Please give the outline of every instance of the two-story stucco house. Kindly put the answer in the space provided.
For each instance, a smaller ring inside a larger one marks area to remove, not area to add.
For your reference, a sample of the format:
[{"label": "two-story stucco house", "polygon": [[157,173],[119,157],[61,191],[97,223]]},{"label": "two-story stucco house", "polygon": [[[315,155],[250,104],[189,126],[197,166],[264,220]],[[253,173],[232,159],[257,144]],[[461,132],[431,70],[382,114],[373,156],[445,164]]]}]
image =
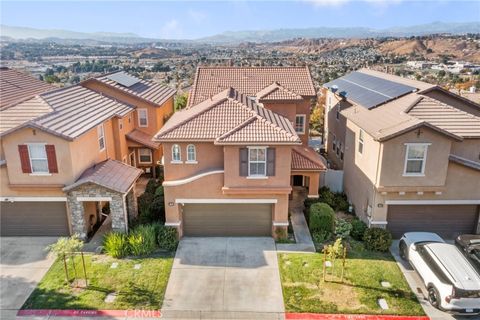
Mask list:
[{"label": "two-story stucco house", "polygon": [[332,81],[324,85],[328,90],[326,99],[325,130],[328,158],[332,165],[344,170],[344,188],[358,215],[372,226],[387,227],[396,238],[406,231],[434,231],[449,239],[461,233],[479,233],[480,184],[480,105],[452,93],[437,86],[366,69],[362,69]]},{"label": "two-story stucco house", "polygon": [[[152,134],[161,128],[164,118],[173,112],[173,96],[176,91],[152,82],[138,79],[121,71],[85,81],[77,85],[51,90],[34,90],[45,84],[35,79],[24,80],[26,76],[10,69],[2,69],[1,80],[1,97],[10,97],[10,103],[0,110],[1,164],[0,204],[1,208],[1,235],[67,235],[75,233],[84,238],[101,219],[101,208],[107,201],[110,205],[110,215],[113,229],[126,231],[128,227],[128,218],[136,215],[135,181],[143,173],[154,173],[153,167],[162,157],[160,145],[151,141]],[[11,89],[12,82],[23,90]]]},{"label": "two-story stucco house", "polygon": [[187,108],[174,114],[153,139],[163,144],[164,154],[164,186],[166,209],[166,224],[177,228],[181,236],[282,236],[288,225],[288,203],[293,184],[307,187],[311,197],[317,197],[320,171],[326,170],[321,157],[308,147],[308,123],[312,101],[315,97],[315,92],[308,68],[301,67],[269,68],[230,68],[200,67],[197,71],[193,88],[190,94]]}]

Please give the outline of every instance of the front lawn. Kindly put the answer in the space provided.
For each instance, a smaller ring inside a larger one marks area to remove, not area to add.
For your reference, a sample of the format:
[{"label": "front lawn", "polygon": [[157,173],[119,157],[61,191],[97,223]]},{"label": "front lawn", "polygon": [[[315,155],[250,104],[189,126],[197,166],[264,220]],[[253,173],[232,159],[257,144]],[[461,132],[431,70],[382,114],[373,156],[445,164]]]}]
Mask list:
[{"label": "front lawn", "polygon": [[[286,310],[288,312],[335,313],[358,314],[384,314],[407,315],[424,315],[423,311],[415,296],[412,292],[392,256],[388,253],[371,252],[364,249],[362,243],[357,243],[356,248],[350,250],[346,262],[346,267],[344,283],[340,283],[340,260],[335,265],[335,276],[330,276],[331,282],[324,282],[322,278],[323,254],[318,253],[312,254],[293,254],[279,253],[280,271]],[[389,310],[382,310],[376,302],[382,297],[388,302]],[[390,288],[382,287],[381,281],[387,281],[391,284]]]},{"label": "front lawn", "polygon": [[[115,259],[105,255],[85,255],[88,283],[88,288],[78,288],[66,283],[63,263],[63,259],[57,259],[45,276],[23,306],[22,309],[109,309],[115,310],[132,309],[159,309],[162,304],[173,261],[172,255],[164,256],[134,259]],[[83,279],[83,270],[80,256],[76,256],[76,265],[78,277]],[[109,293],[116,293],[116,298],[110,304],[104,301]],[[74,271],[70,260],[68,262],[70,279],[74,278]],[[111,268],[113,262],[118,264],[116,268]],[[140,265],[139,269],[135,269],[135,265]]]}]

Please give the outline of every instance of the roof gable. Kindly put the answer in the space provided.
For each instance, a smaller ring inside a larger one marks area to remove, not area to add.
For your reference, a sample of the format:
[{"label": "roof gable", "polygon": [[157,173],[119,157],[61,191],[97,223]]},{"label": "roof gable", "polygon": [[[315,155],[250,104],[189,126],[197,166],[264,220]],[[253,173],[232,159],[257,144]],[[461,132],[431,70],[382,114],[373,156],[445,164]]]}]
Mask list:
[{"label": "roof gable", "polygon": [[276,101],[300,101],[304,99],[301,96],[285,88],[278,83],[275,82],[260,91],[256,95],[256,97],[259,102]]}]

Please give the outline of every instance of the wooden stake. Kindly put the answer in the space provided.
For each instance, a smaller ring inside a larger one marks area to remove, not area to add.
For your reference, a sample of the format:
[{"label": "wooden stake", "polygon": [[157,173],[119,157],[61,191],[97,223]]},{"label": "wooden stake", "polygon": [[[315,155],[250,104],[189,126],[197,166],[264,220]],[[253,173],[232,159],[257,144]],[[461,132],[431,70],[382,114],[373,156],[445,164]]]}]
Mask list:
[{"label": "wooden stake", "polygon": [[327,258],[326,248],[324,245],[324,254],[323,269],[323,280],[325,283],[326,279],[326,260],[327,262],[326,258]]},{"label": "wooden stake", "polygon": [[[72,263],[74,270],[74,274],[75,276],[74,281],[76,281],[78,277],[77,274],[75,263],[75,257],[72,253],[71,255],[72,259]],[[77,287],[77,282],[76,285]]]},{"label": "wooden stake", "polygon": [[84,275],[85,279],[85,287],[88,287],[88,282],[86,270],[84,258],[84,254],[82,250],[81,254],[83,266]]},{"label": "wooden stake", "polygon": [[341,277],[341,281],[343,284],[344,276],[345,267],[346,257],[346,247],[344,247],[343,254],[342,268]]},{"label": "wooden stake", "polygon": [[67,264],[66,262],[66,258],[65,254],[63,254],[63,258],[65,273],[65,275],[67,283],[69,283],[68,270]]}]

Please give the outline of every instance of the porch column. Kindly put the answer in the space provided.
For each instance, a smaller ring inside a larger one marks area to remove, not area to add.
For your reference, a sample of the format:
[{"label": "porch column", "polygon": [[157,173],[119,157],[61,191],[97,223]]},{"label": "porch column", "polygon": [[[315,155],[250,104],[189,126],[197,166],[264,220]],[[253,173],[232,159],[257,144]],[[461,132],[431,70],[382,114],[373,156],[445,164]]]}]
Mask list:
[{"label": "porch column", "polygon": [[126,219],[127,215],[126,206],[126,197],[121,194],[114,194],[110,203],[110,213],[112,221],[112,230],[120,232],[127,232],[127,223]]},{"label": "porch column", "polygon": [[71,215],[72,230],[73,234],[78,235],[80,239],[85,240],[87,239],[87,225],[85,219],[85,213],[84,206],[83,202],[77,201],[75,194],[67,194],[67,204],[69,208]]},{"label": "porch column", "polygon": [[309,190],[308,197],[311,198],[318,198],[319,194],[318,193],[319,188],[320,172],[313,172],[308,175],[309,179]]},{"label": "porch column", "polygon": [[136,190],[134,185],[130,191],[128,193],[126,197],[128,215],[129,219],[129,221],[135,220],[138,216],[138,207]]}]

